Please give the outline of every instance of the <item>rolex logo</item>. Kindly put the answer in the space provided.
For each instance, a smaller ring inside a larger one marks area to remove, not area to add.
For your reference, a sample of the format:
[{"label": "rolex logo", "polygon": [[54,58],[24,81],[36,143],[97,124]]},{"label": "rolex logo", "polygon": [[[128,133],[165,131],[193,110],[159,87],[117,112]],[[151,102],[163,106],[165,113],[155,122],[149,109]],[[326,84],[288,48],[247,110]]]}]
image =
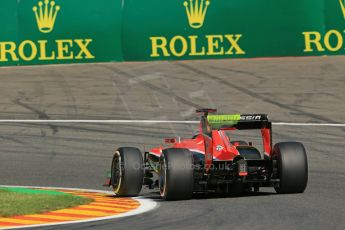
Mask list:
[{"label": "rolex logo", "polygon": [[344,18],[345,20],[345,0],[339,0],[342,11]]},{"label": "rolex logo", "polygon": [[207,9],[210,4],[210,0],[188,0],[190,1],[186,0],[184,3],[184,7],[185,6],[188,18],[189,24],[191,27],[196,29],[202,27],[204,22],[207,11]]},{"label": "rolex logo", "polygon": [[38,7],[36,6],[33,7],[33,11],[35,14],[36,19],[38,27],[40,32],[45,33],[49,33],[53,30],[56,18],[58,13],[60,9],[60,6],[56,5],[55,1],[53,0],[44,0],[44,3],[43,1],[39,1],[38,3]]}]

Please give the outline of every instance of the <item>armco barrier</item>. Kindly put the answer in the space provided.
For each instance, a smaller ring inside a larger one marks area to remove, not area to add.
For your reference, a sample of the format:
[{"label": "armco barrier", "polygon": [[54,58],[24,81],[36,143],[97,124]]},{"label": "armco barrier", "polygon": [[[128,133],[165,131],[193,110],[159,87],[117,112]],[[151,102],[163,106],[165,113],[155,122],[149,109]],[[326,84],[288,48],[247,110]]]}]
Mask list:
[{"label": "armco barrier", "polygon": [[126,61],[226,58],[292,56],[344,54],[345,0],[253,0],[247,1],[235,0],[98,0],[3,0],[0,4],[0,66],[14,65]]}]

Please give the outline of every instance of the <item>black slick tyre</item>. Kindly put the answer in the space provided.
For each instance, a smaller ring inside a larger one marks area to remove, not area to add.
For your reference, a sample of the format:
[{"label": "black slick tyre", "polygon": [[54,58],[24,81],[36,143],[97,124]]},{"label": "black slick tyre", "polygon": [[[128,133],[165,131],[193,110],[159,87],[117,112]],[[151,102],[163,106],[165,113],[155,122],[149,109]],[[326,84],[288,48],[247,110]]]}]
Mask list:
[{"label": "black slick tyre", "polygon": [[279,184],[275,187],[276,192],[281,194],[294,193],[303,193],[307,186],[308,176],[308,168],[307,157],[306,152],[304,147],[301,143],[295,142],[283,142],[275,145],[273,151],[272,157],[276,162],[277,171],[277,175],[280,180]]},{"label": "black slick tyre", "polygon": [[111,182],[115,195],[120,196],[128,197],[132,197],[136,196],[140,193],[143,183],[144,174],[143,167],[143,158],[141,153],[139,149],[130,147],[124,147],[117,149],[113,157],[111,169]]},{"label": "black slick tyre", "polygon": [[160,194],[163,199],[168,200],[184,200],[192,198],[193,188],[193,158],[192,154],[189,150],[185,149],[174,148],[170,148],[163,151],[163,153],[160,159],[160,169],[159,182]]}]

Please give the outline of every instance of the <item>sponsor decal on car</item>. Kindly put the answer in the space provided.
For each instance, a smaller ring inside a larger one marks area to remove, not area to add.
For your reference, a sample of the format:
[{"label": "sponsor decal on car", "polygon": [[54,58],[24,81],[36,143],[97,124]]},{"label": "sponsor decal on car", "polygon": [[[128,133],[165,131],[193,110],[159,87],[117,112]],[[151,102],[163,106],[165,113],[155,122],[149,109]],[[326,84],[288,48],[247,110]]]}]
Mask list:
[{"label": "sponsor decal on car", "polygon": [[216,148],[217,151],[221,151],[225,148],[223,146],[219,145],[217,145]]}]

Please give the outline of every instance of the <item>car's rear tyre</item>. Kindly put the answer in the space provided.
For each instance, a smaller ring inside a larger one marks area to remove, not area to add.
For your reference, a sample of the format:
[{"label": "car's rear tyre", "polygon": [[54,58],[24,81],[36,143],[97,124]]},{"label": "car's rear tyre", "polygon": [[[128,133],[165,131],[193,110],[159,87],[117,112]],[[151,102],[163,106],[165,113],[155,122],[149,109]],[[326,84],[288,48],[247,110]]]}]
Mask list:
[{"label": "car's rear tyre", "polygon": [[272,157],[274,161],[276,161],[277,172],[277,176],[280,180],[279,184],[275,187],[276,192],[281,194],[292,193],[303,193],[306,188],[308,179],[308,168],[307,157],[306,152],[304,147],[301,143],[295,142],[283,142],[275,145],[273,151]]},{"label": "car's rear tyre", "polygon": [[143,158],[141,153],[139,149],[130,147],[122,147],[117,150],[114,155],[111,168],[111,182],[115,195],[122,196],[131,197],[136,196],[140,193],[143,183],[144,174],[143,165]]},{"label": "car's rear tyre", "polygon": [[185,149],[172,148],[164,150],[162,155],[160,159],[160,167],[159,180],[160,194],[163,199],[168,200],[184,200],[192,198],[193,188],[193,158],[192,154],[189,150]]}]

